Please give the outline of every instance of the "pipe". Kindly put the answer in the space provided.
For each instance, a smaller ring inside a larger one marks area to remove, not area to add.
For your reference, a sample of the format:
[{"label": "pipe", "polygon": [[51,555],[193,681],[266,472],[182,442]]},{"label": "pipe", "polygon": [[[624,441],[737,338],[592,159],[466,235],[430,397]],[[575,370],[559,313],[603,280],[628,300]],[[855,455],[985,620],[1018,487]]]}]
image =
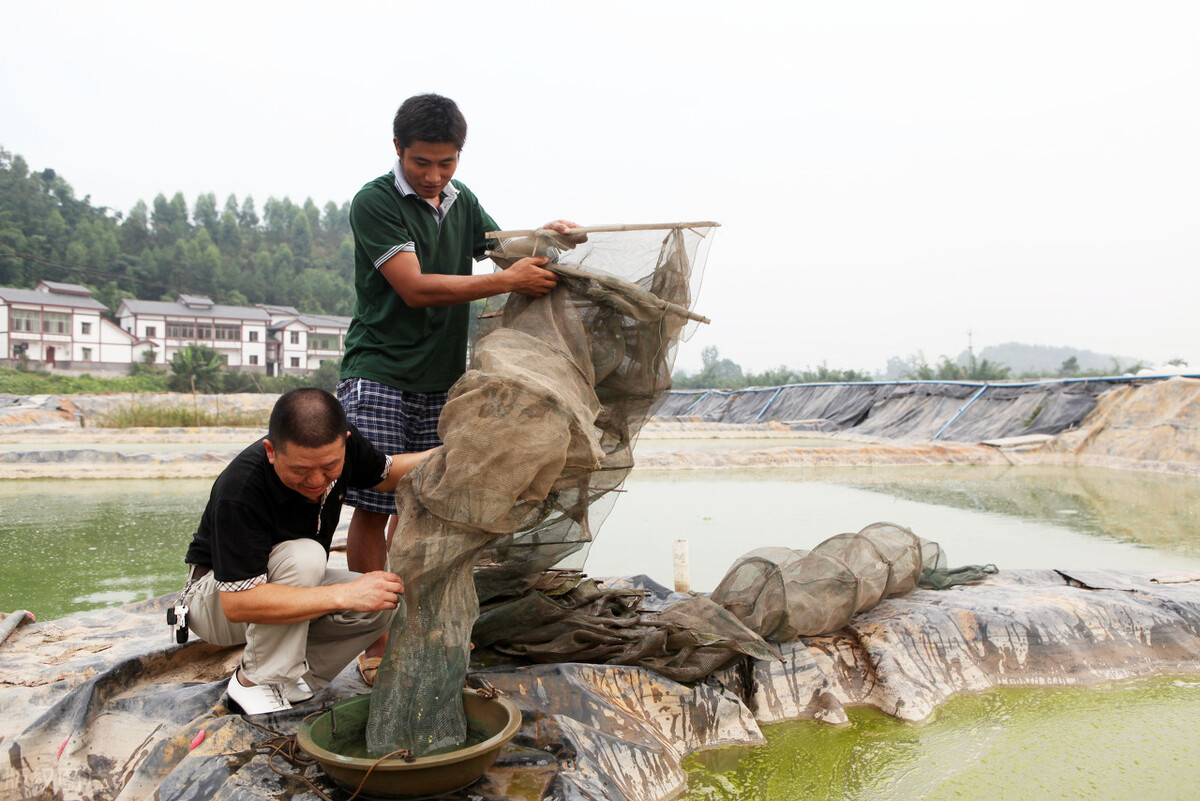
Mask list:
[{"label": "pipe", "polygon": [[755,423],[759,422],[769,406],[770,406],[782,391],[785,388],[781,386],[776,391],[763,407],[755,418]]},{"label": "pipe", "polygon": [[985,392],[989,385],[986,384],[979,389],[937,433],[933,438],[935,440],[939,439],[946,429],[956,420]]},{"label": "pipe", "polygon": [[705,391],[692,403],[684,410],[684,415],[691,411],[691,409],[709,396],[713,391]]}]

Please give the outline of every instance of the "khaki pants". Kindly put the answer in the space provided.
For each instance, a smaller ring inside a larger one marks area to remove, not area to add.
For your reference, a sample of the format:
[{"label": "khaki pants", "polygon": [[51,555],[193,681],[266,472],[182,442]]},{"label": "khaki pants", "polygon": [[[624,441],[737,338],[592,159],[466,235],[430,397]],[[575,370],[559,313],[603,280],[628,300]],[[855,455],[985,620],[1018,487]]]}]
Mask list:
[{"label": "khaki pants", "polygon": [[[389,628],[394,610],[371,612],[339,611],[312,620],[291,624],[233,623],[224,616],[214,574],[210,572],[190,584],[183,597],[188,607],[189,628],[202,640],[219,646],[246,644],[242,660],[243,676],[257,684],[291,684],[303,677],[314,691],[331,682],[352,659]],[[360,575],[349,571],[328,569],[326,551],[312,538],[284,541],[273,548],[269,557],[267,582],[298,587],[328,586],[349,581]]]}]

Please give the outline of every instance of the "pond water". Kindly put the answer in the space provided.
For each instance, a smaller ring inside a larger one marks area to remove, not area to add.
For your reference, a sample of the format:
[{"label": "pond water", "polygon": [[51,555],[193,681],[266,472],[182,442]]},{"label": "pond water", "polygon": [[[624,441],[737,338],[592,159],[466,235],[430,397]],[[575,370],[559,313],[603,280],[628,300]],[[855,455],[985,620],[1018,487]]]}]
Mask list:
[{"label": "pond water", "polygon": [[931,720],[916,726],[868,709],[850,709],[850,724],[838,727],[810,721],[765,727],[767,746],[728,748],[694,754],[687,759],[688,789],[681,801],[865,801],[872,798],[893,801],[961,801],[965,799],[1068,799],[1116,801],[1153,801],[1194,799],[1200,782],[1200,762],[1195,756],[1200,743],[1200,684],[1194,676],[1162,677],[1100,688],[1006,689],[957,696],[938,708]]},{"label": "pond water", "polygon": [[[883,520],[903,525],[943,546],[952,565],[992,563],[1001,568],[1107,568],[1164,571],[1200,571],[1200,481],[1192,477],[1063,467],[947,467],[815,468],[725,471],[634,471],[587,556],[586,571],[596,576],[646,574],[665,584],[672,580],[672,541],[688,539],[693,589],[711,591],[737,556],[767,544],[807,549],[827,537]],[[148,598],[175,590],[182,578],[182,557],[211,488],[211,480],[0,480],[0,610],[30,609],[41,619]]]},{"label": "pond water", "polygon": [[687,539],[693,590],[711,591],[738,557],[759,546],[781,546],[805,550],[831,536],[881,521],[896,523],[942,545],[951,565],[994,564],[1001,568],[1102,568],[1160,571],[1200,571],[1200,482],[1195,477],[1055,466],[1020,467],[924,466],[920,467],[847,467],[705,471],[697,470],[633,472],[587,557],[587,572],[598,576],[644,573],[667,585],[672,579],[672,541]]},{"label": "pond water", "polygon": [[[646,574],[669,584],[672,540],[689,540],[693,588],[709,591],[737,556],[763,544],[808,548],[827,537],[884,519],[943,544],[952,565],[992,563],[1004,568],[1086,567],[1200,572],[1200,480],[1193,477],[1058,467],[947,467],[815,468],[732,471],[634,471],[602,529],[586,563],[590,575]],[[1133,801],[1192,798],[1200,778],[1200,682],[1194,677],[1162,678],[1092,689],[1006,689],[954,698],[922,725],[907,724],[866,709],[851,710],[849,726],[797,722],[767,728],[767,746],[709,751],[688,758],[689,788],[684,801],[790,801],[794,799],[887,799],[1100,798]],[[178,589],[182,580],[182,557],[211,485],[210,479],[137,481],[0,480],[0,610],[31,609],[42,619],[151,597]]]},{"label": "pond water", "polygon": [[211,480],[159,480],[0,480],[0,610],[8,612],[21,608],[33,611],[39,620],[155,597],[180,587],[184,578],[183,555],[211,487]]}]

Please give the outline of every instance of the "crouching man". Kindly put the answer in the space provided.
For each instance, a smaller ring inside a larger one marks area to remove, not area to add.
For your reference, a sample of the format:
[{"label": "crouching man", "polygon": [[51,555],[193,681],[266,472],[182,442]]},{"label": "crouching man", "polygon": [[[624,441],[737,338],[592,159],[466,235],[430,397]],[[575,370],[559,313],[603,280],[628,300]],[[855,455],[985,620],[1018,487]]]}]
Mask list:
[{"label": "crouching man", "polygon": [[203,640],[216,645],[246,644],[241,664],[229,681],[228,696],[248,715],[276,712],[307,699],[333,679],[363,649],[387,631],[404,589],[400,577],[383,569],[362,574],[327,567],[328,553],[347,487],[392,492],[403,475],[423,459],[425,452],[388,456],[377,450],[349,423],[337,399],[324,390],[305,388],[283,394],[271,413],[267,437],[242,451],[218,476],[185,558],[191,570],[182,596],[191,630]]}]

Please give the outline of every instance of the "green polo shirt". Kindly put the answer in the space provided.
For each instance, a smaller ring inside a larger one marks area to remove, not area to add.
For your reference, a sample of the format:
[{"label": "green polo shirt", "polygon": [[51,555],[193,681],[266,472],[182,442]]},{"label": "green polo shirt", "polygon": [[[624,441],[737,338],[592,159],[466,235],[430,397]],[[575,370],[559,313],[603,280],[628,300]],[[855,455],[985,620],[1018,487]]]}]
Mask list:
[{"label": "green polo shirt", "polygon": [[484,233],[498,228],[470,190],[456,179],[451,182],[456,193],[448,207],[443,193],[444,218],[439,222],[439,213],[416,193],[402,193],[392,172],[367,183],[353,199],[349,216],[355,244],[355,310],[346,338],[340,378],[364,378],[411,392],[437,392],[447,390],[465,371],[470,303],[434,308],[410,308],[377,269],[400,250],[415,250],[423,274],[472,275],[472,262],[488,248]]}]

